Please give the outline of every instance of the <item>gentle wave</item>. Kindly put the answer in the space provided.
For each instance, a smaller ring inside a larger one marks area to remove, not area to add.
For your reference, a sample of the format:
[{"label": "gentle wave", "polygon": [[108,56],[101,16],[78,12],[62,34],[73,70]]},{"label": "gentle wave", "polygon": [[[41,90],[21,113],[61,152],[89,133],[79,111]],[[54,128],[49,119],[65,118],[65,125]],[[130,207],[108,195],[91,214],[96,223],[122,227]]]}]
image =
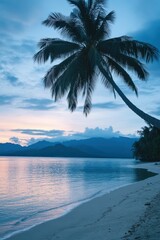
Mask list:
[{"label": "gentle wave", "polygon": [[[54,210],[60,209],[64,207],[71,206],[71,208],[67,211],[66,211],[61,215],[52,219],[44,221],[41,222],[33,225],[33,226],[25,228],[21,230],[16,231],[12,233],[8,234],[5,236],[1,238],[0,239],[1,240],[5,240],[17,234],[28,230],[35,227],[36,226],[48,221],[56,219],[65,215],[69,212],[73,210],[76,207],[84,203],[93,199],[98,196],[103,192],[101,191],[99,191],[89,197],[76,201],[66,204],[62,205],[58,207],[46,209],[44,210],[38,211],[23,218],[22,218],[12,225],[16,226],[26,221],[34,216],[42,213],[47,212]],[[74,204],[74,208],[73,206]]]},{"label": "gentle wave", "polygon": [[94,198],[98,196],[102,191],[98,191],[98,192],[89,197],[81,199],[77,201],[74,201],[70,203],[66,204],[60,206],[47,209],[39,211],[38,211],[27,216],[23,218],[22,218],[15,223],[13,224],[16,226],[22,222],[24,222],[29,219],[32,218],[32,217],[42,213],[45,213],[53,210],[62,209],[60,208],[71,206],[75,204],[78,205],[81,203],[83,203]]}]

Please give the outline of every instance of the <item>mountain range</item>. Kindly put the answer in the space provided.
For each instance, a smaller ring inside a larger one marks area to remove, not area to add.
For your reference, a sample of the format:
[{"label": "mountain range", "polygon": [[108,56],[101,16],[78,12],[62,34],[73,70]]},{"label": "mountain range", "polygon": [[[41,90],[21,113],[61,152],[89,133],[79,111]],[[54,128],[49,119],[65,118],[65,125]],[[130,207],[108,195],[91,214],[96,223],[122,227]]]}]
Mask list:
[{"label": "mountain range", "polygon": [[138,139],[134,138],[122,137],[117,138],[108,138],[110,139],[102,138],[93,138],[81,140],[73,140],[62,142],[63,143],[58,142],[40,141],[34,144],[24,147],[20,145],[16,144],[8,143],[0,143],[0,156],[21,156],[44,157],[88,157],[103,158],[133,158],[132,151],[132,144]]}]

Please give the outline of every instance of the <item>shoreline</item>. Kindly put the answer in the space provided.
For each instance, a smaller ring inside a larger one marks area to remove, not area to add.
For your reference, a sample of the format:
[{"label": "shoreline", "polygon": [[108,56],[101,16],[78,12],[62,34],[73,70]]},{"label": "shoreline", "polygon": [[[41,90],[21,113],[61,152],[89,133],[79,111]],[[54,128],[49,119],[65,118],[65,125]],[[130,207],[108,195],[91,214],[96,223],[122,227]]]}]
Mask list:
[{"label": "shoreline", "polygon": [[29,229],[7,238],[7,240],[27,240],[31,239],[40,240],[53,240],[57,239],[62,240],[70,240],[74,239],[79,240],[95,240],[99,239],[104,240],[114,240],[125,239],[132,230],[133,225],[137,223],[144,214],[151,202],[160,191],[159,187],[160,181],[160,165],[155,165],[155,163],[142,163],[137,167],[147,169],[152,172],[159,174],[157,175],[146,179],[123,187],[119,188],[104,195],[93,199],[80,205],[62,217],[45,222]]}]

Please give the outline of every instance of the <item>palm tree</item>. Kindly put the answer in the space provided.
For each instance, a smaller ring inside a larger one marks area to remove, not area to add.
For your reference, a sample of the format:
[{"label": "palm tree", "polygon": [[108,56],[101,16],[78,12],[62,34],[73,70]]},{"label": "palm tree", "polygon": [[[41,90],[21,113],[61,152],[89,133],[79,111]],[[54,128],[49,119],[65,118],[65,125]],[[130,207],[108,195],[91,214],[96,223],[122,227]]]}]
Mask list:
[{"label": "palm tree", "polygon": [[118,93],[119,95],[128,106],[132,110],[147,122],[159,128],[160,128],[160,120],[157,119],[145,113],[132,104],[117,85],[113,78],[112,73],[116,74],[121,77],[124,82],[125,83],[138,95],[137,89],[128,71],[134,72],[140,80],[146,80],[148,76],[148,72],[146,71],[145,67],[141,61],[148,63],[159,59],[159,51],[153,46],[147,43],[137,41],[127,36],[123,36],[114,38],[110,38],[110,24],[114,22],[115,16],[114,11],[107,13],[104,7],[106,0],[66,0],[75,7],[69,16],[65,16],[60,13],[51,13],[47,19],[42,24],[60,31],[63,36],[67,38],[67,40],[63,40],[58,38],[47,38],[40,40],[39,44],[40,50],[34,56],[34,60],[39,63],[43,63],[50,59],[51,63],[58,59],[60,62],[56,64],[48,71],[44,77],[44,83],[45,87],[50,88],[52,95],[56,101],[67,95],[68,107],[73,112],[76,108],[80,92],[85,99],[83,111],[87,116],[91,109],[91,98],[98,76],[101,76],[101,80],[105,87],[112,90],[114,94]]}]

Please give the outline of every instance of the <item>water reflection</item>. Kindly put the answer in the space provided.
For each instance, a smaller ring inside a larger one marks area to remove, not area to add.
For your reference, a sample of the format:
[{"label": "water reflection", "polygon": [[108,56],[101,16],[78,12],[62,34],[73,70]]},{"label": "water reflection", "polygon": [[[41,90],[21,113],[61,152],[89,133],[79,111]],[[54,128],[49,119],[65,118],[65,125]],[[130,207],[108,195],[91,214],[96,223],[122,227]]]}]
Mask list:
[{"label": "water reflection", "polygon": [[81,200],[89,198],[99,192],[104,193],[120,186],[144,179],[151,175],[146,170],[133,168],[131,166],[135,165],[135,161],[132,159],[97,159],[51,158],[18,158],[14,157],[9,158],[0,158],[0,167],[1,171],[0,176],[0,225],[1,223],[0,237],[7,233],[24,228],[48,219],[58,216],[71,208]]},{"label": "water reflection", "polygon": [[157,175],[157,174],[150,172],[145,169],[137,168],[134,169],[134,175],[135,173],[134,177],[134,181],[137,181],[135,182],[143,180],[147,178],[152,177],[156,175]]}]

